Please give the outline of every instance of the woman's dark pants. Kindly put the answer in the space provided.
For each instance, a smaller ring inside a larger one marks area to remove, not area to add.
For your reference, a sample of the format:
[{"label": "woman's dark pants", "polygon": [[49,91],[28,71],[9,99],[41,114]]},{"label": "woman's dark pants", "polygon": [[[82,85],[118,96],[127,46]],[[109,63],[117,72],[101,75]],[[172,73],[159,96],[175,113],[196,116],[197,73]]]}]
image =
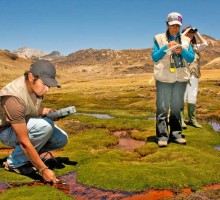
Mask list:
[{"label": "woman's dark pants", "polygon": [[180,119],[180,114],[182,106],[183,108],[184,102],[184,95],[187,83],[188,82],[180,82],[168,83],[157,81],[156,82],[156,105],[157,109],[156,114],[156,134],[159,140],[164,140],[168,141],[169,137],[168,130],[168,115],[169,115],[170,137],[176,139],[181,138],[182,130]]}]

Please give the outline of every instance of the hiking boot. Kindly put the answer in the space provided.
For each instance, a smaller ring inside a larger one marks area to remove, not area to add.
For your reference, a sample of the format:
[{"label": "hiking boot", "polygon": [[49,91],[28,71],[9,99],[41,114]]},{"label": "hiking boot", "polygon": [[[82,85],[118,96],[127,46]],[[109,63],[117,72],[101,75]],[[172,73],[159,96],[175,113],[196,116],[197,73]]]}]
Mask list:
[{"label": "hiking boot", "polygon": [[170,134],[169,140],[172,142],[179,144],[186,144],[187,141],[184,139],[181,131],[174,131],[174,132]]},{"label": "hiking boot", "polygon": [[202,128],[202,126],[195,120],[197,119],[191,119],[193,120],[189,120],[187,124],[191,126],[194,126],[196,128]]},{"label": "hiking boot", "polygon": [[29,161],[28,163],[16,168],[13,167],[8,165],[7,161],[2,163],[4,164],[2,165],[5,170],[17,173],[18,174],[26,175],[32,173],[36,172],[37,170]]},{"label": "hiking boot", "polygon": [[185,122],[183,121],[185,120],[181,121],[182,130],[183,129],[187,129],[187,126]]},{"label": "hiking boot", "polygon": [[193,126],[197,128],[201,128],[203,127],[199,124],[198,123],[196,120],[196,116],[195,111],[196,113],[195,109],[196,111],[195,106],[195,104],[189,104],[188,102],[188,112],[189,120],[187,124]]},{"label": "hiking boot", "polygon": [[167,147],[168,144],[167,141],[163,140],[159,140],[158,142],[158,146],[161,147]]},{"label": "hiking boot", "polygon": [[181,125],[182,129],[187,129],[187,125],[185,124],[184,117],[184,109],[182,109],[180,113],[180,115]]},{"label": "hiking boot", "polygon": [[187,141],[183,138],[179,138],[175,139],[173,137],[172,141],[178,144],[186,144]]}]

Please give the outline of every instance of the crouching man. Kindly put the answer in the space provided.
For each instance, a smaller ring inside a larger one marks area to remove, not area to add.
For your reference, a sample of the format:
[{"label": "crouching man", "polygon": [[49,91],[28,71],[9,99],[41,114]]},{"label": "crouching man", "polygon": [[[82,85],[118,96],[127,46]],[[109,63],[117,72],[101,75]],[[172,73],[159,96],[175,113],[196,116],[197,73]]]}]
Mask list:
[{"label": "crouching man", "polygon": [[30,70],[26,72],[23,76],[15,80],[8,84],[0,90],[0,141],[5,145],[13,147],[14,151],[8,156],[7,161],[3,163],[3,167],[7,170],[22,174],[27,174],[33,172],[34,170],[38,170],[44,180],[43,181],[56,183],[58,180],[53,171],[49,169],[42,160],[39,155],[45,152],[59,149],[67,145],[68,137],[66,133],[55,125],[51,119],[45,117],[52,109],[43,107],[41,104],[44,95],[49,91],[50,87],[60,87],[60,86],[55,78],[56,74],[56,68],[51,62],[44,60],[39,60],[30,66]]}]

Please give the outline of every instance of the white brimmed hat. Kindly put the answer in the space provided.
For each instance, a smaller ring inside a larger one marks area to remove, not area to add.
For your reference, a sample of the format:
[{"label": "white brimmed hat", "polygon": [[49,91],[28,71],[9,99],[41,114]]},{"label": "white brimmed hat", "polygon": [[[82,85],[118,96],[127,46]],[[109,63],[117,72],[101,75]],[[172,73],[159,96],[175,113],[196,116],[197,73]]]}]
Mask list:
[{"label": "white brimmed hat", "polygon": [[181,26],[182,26],[182,15],[181,14],[176,12],[171,12],[173,13],[168,14],[167,21],[168,25],[172,25],[177,24]]}]

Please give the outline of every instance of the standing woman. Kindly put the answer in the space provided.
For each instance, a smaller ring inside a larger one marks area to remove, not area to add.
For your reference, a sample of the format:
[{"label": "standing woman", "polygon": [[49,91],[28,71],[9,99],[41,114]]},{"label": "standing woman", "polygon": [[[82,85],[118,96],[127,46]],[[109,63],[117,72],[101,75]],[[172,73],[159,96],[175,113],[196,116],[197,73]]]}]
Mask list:
[{"label": "standing woman", "polygon": [[[186,88],[187,82],[190,78],[190,74],[188,68],[188,63],[191,63],[194,59],[194,53],[189,38],[180,34],[180,28],[182,25],[182,14],[175,12],[173,12],[168,15],[166,23],[167,29],[166,33],[159,34],[154,37],[154,45],[152,53],[152,58],[154,62],[154,75],[156,82],[156,109],[157,107],[156,116],[156,134],[158,138],[158,147],[166,147],[169,140],[181,144],[186,144],[186,140],[182,136],[182,130],[180,118],[180,111],[184,104],[184,93]],[[169,115],[169,123],[170,129],[168,134],[168,113]]]},{"label": "standing woman", "polygon": [[[201,77],[200,66],[200,52],[205,49],[208,45],[207,42],[200,34],[196,28],[192,28],[191,26],[186,26],[182,31],[183,35],[184,35],[190,38],[190,41],[193,48],[193,50],[195,54],[195,58],[193,62],[189,65],[190,75],[190,80],[187,85],[185,93],[184,100],[186,102],[188,102],[188,113],[189,121],[186,123],[197,128],[202,128],[202,126],[197,122],[196,117],[195,111],[196,109],[197,93],[198,95],[199,78]],[[183,109],[181,115],[182,128],[186,128],[187,126],[184,121],[184,114]]]}]

